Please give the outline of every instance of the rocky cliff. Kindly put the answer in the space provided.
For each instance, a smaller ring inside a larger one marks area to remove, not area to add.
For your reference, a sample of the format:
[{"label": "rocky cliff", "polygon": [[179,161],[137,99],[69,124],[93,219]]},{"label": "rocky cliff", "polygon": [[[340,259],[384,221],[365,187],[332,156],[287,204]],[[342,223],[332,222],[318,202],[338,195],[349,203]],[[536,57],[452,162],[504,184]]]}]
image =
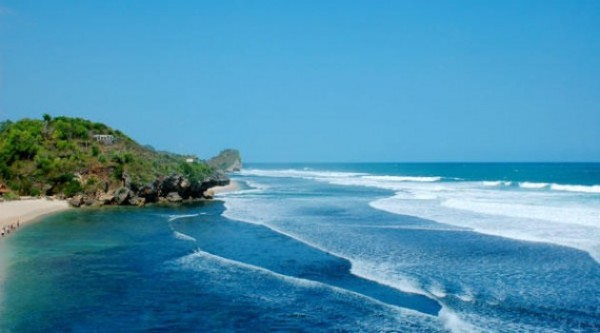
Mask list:
[{"label": "rocky cliff", "polygon": [[98,192],[94,194],[78,194],[68,200],[73,207],[90,206],[121,205],[143,206],[148,203],[178,203],[186,200],[205,199],[212,199],[211,194],[207,190],[216,186],[224,186],[230,183],[229,178],[224,175],[221,171],[215,171],[213,174],[201,180],[194,180],[179,174],[174,174],[167,176],[158,176],[155,181],[145,184],[139,184],[127,182],[125,176],[123,182],[123,186],[104,192]]}]

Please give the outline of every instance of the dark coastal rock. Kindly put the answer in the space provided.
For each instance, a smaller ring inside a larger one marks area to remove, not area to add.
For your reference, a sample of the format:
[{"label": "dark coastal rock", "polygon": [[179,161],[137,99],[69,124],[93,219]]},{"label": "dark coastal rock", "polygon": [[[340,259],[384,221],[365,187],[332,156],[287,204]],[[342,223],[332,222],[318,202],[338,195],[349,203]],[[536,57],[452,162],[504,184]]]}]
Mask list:
[{"label": "dark coastal rock", "polygon": [[179,174],[175,174],[165,177],[158,177],[154,182],[136,186],[132,181],[126,182],[127,177],[123,177],[123,181],[132,187],[123,186],[118,188],[111,193],[98,194],[92,197],[78,195],[68,200],[73,207],[89,206],[122,205],[143,206],[148,203],[160,202],[177,203],[190,199],[213,199],[214,193],[208,189],[217,186],[224,186],[230,183],[229,179],[222,171],[217,171],[208,177],[200,181],[193,181]]},{"label": "dark coastal rock", "polygon": [[158,201],[159,196],[158,194],[157,185],[158,181],[157,181],[152,184],[144,185],[139,188],[137,192],[137,196],[144,198],[146,202],[154,202]]},{"label": "dark coastal rock", "polygon": [[206,193],[209,188],[217,186],[223,186],[228,185],[230,181],[228,177],[224,173],[220,172],[215,172],[214,174],[207,178],[202,181],[195,182],[190,186],[189,193],[190,197],[195,198],[207,198],[212,197]]},{"label": "dark coastal rock", "polygon": [[80,207],[84,202],[83,196],[80,195],[76,195],[68,200],[68,202],[71,206],[76,207]]},{"label": "dark coastal rock", "polygon": [[51,184],[44,184],[42,187],[42,193],[49,194],[53,193],[53,188],[55,187]]},{"label": "dark coastal rock", "polygon": [[144,206],[146,199],[142,197],[134,196],[129,199],[128,202],[131,205],[137,206],[139,207]]},{"label": "dark coastal rock", "polygon": [[132,197],[132,192],[129,188],[123,187],[121,187],[114,192],[114,199],[116,204],[118,205],[122,205],[127,202],[131,195]]},{"label": "dark coastal rock", "polygon": [[83,204],[86,206],[98,206],[98,202],[95,198],[86,196],[86,197],[83,198]]},{"label": "dark coastal rock", "polygon": [[95,207],[101,207],[105,206],[104,202],[96,199],[90,206]]},{"label": "dark coastal rock", "polygon": [[204,191],[212,187],[219,186],[225,186],[229,184],[230,183],[230,179],[222,172],[218,171],[210,177],[204,180],[202,184],[203,184]]},{"label": "dark coastal rock", "polygon": [[115,196],[110,194],[102,194],[98,199],[98,201],[102,203],[104,205],[108,205],[113,203],[115,198]]},{"label": "dark coastal rock", "polygon": [[123,172],[122,175],[122,186],[124,187],[131,188],[131,177],[125,172]]},{"label": "dark coastal rock", "polygon": [[183,179],[184,178],[180,175],[170,175],[161,180],[163,181],[159,181],[159,196],[173,192],[179,192],[181,188],[180,185]]},{"label": "dark coastal rock", "polygon": [[176,192],[171,192],[166,196],[166,200],[169,202],[175,203],[182,202],[183,200],[183,198]]}]

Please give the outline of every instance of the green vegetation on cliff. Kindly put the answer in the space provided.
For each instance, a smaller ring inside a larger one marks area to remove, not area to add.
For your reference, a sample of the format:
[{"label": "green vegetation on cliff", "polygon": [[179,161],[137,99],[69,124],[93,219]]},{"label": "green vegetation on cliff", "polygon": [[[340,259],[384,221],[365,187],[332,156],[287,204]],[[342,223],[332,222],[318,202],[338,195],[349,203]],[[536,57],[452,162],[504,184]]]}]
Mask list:
[{"label": "green vegetation on cliff", "polygon": [[126,182],[134,184],[150,183],[160,176],[175,174],[183,175],[191,180],[201,180],[209,176],[214,172],[214,168],[201,161],[188,162],[186,156],[163,152],[158,152],[148,146],[142,146],[121,132],[105,125],[78,118],[60,117],[53,118],[45,114],[43,120],[25,119],[15,122],[8,121],[0,122],[0,184],[5,184],[9,190],[18,195],[52,195],[57,194],[70,197],[76,194],[93,194],[122,186]]}]

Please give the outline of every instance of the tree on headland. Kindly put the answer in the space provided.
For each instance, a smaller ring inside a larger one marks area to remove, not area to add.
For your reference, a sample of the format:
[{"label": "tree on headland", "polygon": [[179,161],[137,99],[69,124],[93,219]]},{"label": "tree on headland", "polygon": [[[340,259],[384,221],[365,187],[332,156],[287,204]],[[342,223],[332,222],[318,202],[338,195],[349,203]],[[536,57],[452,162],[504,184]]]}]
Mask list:
[{"label": "tree on headland", "polygon": [[49,133],[49,128],[51,120],[52,122],[52,118],[49,114],[45,113],[46,114],[43,114],[44,125],[43,132],[44,137],[48,137]]}]

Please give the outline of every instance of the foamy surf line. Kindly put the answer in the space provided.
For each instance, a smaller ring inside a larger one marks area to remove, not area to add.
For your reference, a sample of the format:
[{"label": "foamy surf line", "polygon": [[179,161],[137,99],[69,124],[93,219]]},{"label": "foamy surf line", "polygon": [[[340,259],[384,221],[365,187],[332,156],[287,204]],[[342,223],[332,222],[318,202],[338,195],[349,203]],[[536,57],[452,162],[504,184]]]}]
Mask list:
[{"label": "foamy surf line", "polygon": [[198,241],[195,238],[180,232],[174,230],[173,232],[175,237],[176,238],[182,240],[194,242]]},{"label": "foamy surf line", "polygon": [[596,194],[600,194],[600,185],[571,185],[567,184],[547,183],[525,182],[521,182],[517,185],[521,188],[526,189],[543,189],[556,191],[571,192],[579,193]]},{"label": "foamy surf line", "polygon": [[[325,248],[298,235],[287,232],[276,227],[268,223],[268,221],[255,220],[248,218],[248,214],[234,214],[235,207],[232,207],[232,202],[236,202],[236,200],[250,200],[252,199],[229,198],[224,198],[224,204],[225,210],[221,215],[232,220],[263,226],[275,232],[295,240],[320,251],[346,260],[351,263],[350,271],[352,274],[363,279],[375,282],[400,291],[406,293],[416,294],[427,297],[434,300],[439,301],[433,294],[422,288],[419,284],[407,277],[397,277],[394,279],[389,279],[384,276],[380,276],[373,273],[378,269],[369,269],[370,265],[364,262],[360,258],[356,259],[338,252]],[[260,183],[253,183],[252,185],[263,188]]]},{"label": "foamy surf line", "polygon": [[264,222],[251,220],[231,213],[232,208],[226,199],[225,202],[225,210],[222,214],[222,216],[232,220],[257,225],[263,226],[276,233],[286,236],[312,248],[339,258],[347,260],[351,265],[350,272],[360,278],[378,283],[400,291],[406,293],[416,294],[427,297],[433,300],[437,300],[433,295],[420,287],[416,283],[412,283],[409,278],[402,279],[395,282],[381,277],[374,274],[369,274],[369,269],[362,269],[361,261],[323,247],[313,242],[309,241],[298,235],[290,233]]},{"label": "foamy surf line", "polygon": [[[394,184],[409,183],[432,183],[447,180],[468,183],[475,183],[459,178],[450,178],[438,176],[420,176],[378,175],[360,172],[325,171],[292,169],[247,169],[238,173],[243,176],[252,176],[278,178],[299,178],[327,182],[338,185],[360,186],[375,187],[387,189],[395,188]],[[600,194],[600,185],[587,185],[565,184],[523,181],[517,182],[509,180],[484,180],[479,183],[486,187],[510,187],[514,184],[523,189],[538,190],[544,189],[558,191]]]},{"label": "foamy surf line", "polygon": [[508,187],[512,185],[512,182],[510,181],[482,181],[482,183],[484,186],[493,187],[503,186]]},{"label": "foamy surf line", "polygon": [[394,182],[434,182],[441,181],[443,177],[435,176],[425,176],[421,177],[413,176],[380,176],[371,175],[367,176],[361,176],[361,178],[369,180],[383,181]]},{"label": "foamy surf line", "polygon": [[278,178],[304,178],[308,179],[325,177],[326,178],[336,178],[355,177],[368,175],[367,173],[351,172],[322,171],[309,170],[288,169],[243,169],[239,174],[243,176],[277,177]]},{"label": "foamy surf line", "polygon": [[168,221],[171,222],[179,219],[188,218],[196,217],[200,215],[198,212],[197,214],[193,214],[177,215],[170,215]]},{"label": "foamy surf line", "polygon": [[[328,249],[305,239],[300,236],[286,232],[264,222],[250,220],[242,217],[230,214],[232,208],[225,199],[225,210],[222,215],[229,219],[241,222],[263,226],[277,233],[293,239],[319,251],[347,260],[350,264],[350,273],[362,279],[374,282],[397,290],[404,293],[414,294],[423,296],[435,301],[442,307],[436,318],[439,320],[441,325],[453,333],[466,333],[479,332],[480,330],[465,321],[432,293],[425,290],[414,280],[408,277],[395,275],[393,279],[374,273],[376,270],[370,269],[372,265],[365,263],[359,259],[354,259],[350,257]],[[412,313],[424,316],[431,316],[408,308],[382,303],[388,306]],[[361,294],[356,294],[379,303],[382,302],[368,296]],[[345,292],[352,293],[356,293],[345,289],[340,289]],[[338,287],[327,285],[327,287],[339,289]],[[286,278],[297,279],[295,278],[286,276]],[[269,271],[273,274],[281,274]],[[320,285],[321,282],[314,282]]]},{"label": "foamy surf line", "polygon": [[263,169],[248,169],[240,172],[240,175],[247,176],[273,177],[280,178],[291,178],[316,179],[335,179],[356,178],[369,180],[393,182],[434,182],[442,180],[442,177],[436,176],[403,176],[381,175],[375,175],[367,173],[355,172],[327,171],[306,170],[292,169],[275,169],[271,170]]},{"label": "foamy surf line", "polygon": [[[446,182],[440,183],[443,177],[426,177],[380,176],[351,173],[305,171],[301,170],[275,170],[274,172],[262,170],[256,174],[278,177],[292,173],[296,176],[309,173],[311,177],[302,177],[311,180],[346,186],[361,186],[393,190],[397,194],[391,199],[410,200],[412,206],[427,208],[425,213],[413,209],[405,210],[380,206],[381,201],[371,203],[371,207],[396,214],[413,216],[449,225],[469,228],[475,232],[524,241],[541,242],[569,247],[587,252],[595,261],[600,262],[600,245],[588,238],[600,233],[600,226],[597,222],[598,210],[593,207],[564,207],[537,201],[548,198],[523,197],[527,191],[494,191],[489,187],[512,187],[513,183],[508,181],[476,182],[472,181]],[[552,199],[563,201],[573,198],[562,198],[572,192],[590,194],[600,193],[600,185],[564,185],[549,183],[521,182],[517,186],[532,193],[542,191],[562,196]],[[515,218],[525,223],[522,228],[514,227],[502,233],[502,224],[488,224],[497,220],[499,215],[504,220]],[[462,219],[483,220],[484,224],[472,222],[448,220],[448,214],[442,212],[450,209],[451,215],[461,215]],[[567,231],[552,235],[558,226],[567,227]],[[529,228],[529,220],[534,221],[540,228]],[[537,200],[526,205],[518,204],[524,200]],[[486,196],[482,197],[478,189],[487,189]],[[441,212],[433,214],[431,210]],[[314,178],[317,173],[322,176]],[[428,204],[422,200],[429,200]],[[484,215],[472,217],[478,214]]]},{"label": "foamy surf line", "polygon": [[202,271],[215,272],[219,275],[223,273],[218,271],[209,262],[215,262],[228,272],[232,274],[240,274],[235,270],[246,270],[269,277],[275,278],[295,286],[306,288],[324,289],[339,294],[357,298],[367,302],[375,304],[388,309],[397,313],[402,320],[407,320],[407,317],[429,326],[438,322],[445,327],[445,312],[440,311],[441,315],[435,316],[409,308],[396,305],[381,301],[373,297],[351,290],[322,282],[281,274],[265,268],[219,256],[202,250],[198,250],[193,253],[166,263],[178,269],[182,268]]},{"label": "foamy surf line", "polygon": [[[563,207],[526,205],[517,200],[510,202],[490,201],[490,198],[466,198],[467,194],[459,194],[463,199],[446,197],[438,201],[432,201],[407,199],[405,193],[400,193],[394,196],[375,200],[368,204],[373,208],[395,214],[415,217],[436,222],[442,224],[465,228],[478,233],[522,241],[544,243],[567,247],[587,253],[594,260],[600,264],[600,226],[597,221],[598,209],[591,207]],[[574,216],[578,219],[568,223]]]},{"label": "foamy surf line", "polygon": [[567,185],[555,184],[551,184],[550,187],[552,190],[561,191],[575,192],[588,193],[600,193],[600,185],[584,186],[586,185]]}]

